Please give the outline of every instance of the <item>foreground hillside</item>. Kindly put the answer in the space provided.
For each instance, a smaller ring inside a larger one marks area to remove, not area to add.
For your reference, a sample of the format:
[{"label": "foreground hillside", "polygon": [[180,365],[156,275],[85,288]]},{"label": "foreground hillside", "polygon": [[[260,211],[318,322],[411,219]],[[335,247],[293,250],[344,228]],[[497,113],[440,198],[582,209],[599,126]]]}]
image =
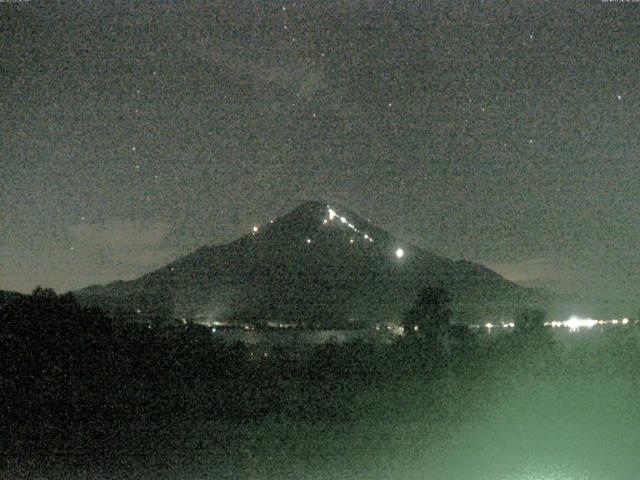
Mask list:
[{"label": "foreground hillside", "polygon": [[561,345],[542,325],[533,330],[516,325],[515,331],[495,336],[464,328],[452,329],[445,350],[435,357],[432,353],[440,340],[407,336],[390,345],[359,342],[326,345],[306,351],[304,356],[286,348],[267,356],[255,355],[248,347],[219,344],[204,326],[190,325],[159,328],[114,324],[97,312],[80,308],[71,298],[43,291],[0,311],[0,367],[3,399],[0,412],[0,478],[84,479],[89,478],[138,479],[342,479],[401,480],[431,478],[464,480],[515,479],[637,479],[640,413],[635,400],[640,378],[635,366],[640,358],[638,327],[634,323],[577,339],[569,346]]}]

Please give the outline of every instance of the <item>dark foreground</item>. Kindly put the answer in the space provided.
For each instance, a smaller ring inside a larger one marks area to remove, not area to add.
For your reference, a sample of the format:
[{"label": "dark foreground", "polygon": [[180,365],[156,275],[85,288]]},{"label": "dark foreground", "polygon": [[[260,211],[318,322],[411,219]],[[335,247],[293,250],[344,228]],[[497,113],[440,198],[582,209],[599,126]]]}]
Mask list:
[{"label": "dark foreground", "polygon": [[464,330],[451,331],[446,339],[406,338],[392,345],[357,343],[323,346],[303,353],[282,349],[258,358],[247,347],[218,343],[197,326],[166,329],[96,327],[88,329],[15,330],[2,336],[2,478],[315,479],[636,479],[640,466],[639,343],[635,325],[609,331],[566,347],[553,340],[548,332],[481,337]]}]

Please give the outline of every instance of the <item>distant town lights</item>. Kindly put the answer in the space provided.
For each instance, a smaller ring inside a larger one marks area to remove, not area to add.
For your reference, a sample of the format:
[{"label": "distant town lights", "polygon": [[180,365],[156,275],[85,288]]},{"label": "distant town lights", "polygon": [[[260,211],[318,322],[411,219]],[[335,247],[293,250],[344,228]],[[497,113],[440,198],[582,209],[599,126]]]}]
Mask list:
[{"label": "distant town lights", "polygon": [[576,331],[582,328],[591,328],[597,324],[597,320],[592,319],[588,318],[581,318],[573,316],[564,322],[563,322],[565,327],[566,327],[571,331]]}]

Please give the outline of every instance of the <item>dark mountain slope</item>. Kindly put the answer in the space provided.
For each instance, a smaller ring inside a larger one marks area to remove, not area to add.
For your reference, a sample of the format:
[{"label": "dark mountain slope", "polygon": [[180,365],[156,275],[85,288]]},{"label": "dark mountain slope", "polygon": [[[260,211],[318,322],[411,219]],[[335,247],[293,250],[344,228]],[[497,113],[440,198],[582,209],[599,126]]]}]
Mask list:
[{"label": "dark mountain slope", "polygon": [[[454,300],[454,309],[458,320],[466,321],[509,316],[521,306],[546,303],[545,294],[513,284],[487,268],[469,262],[449,260],[403,242],[349,210],[320,202],[306,202],[287,214],[228,244],[204,247],[160,269],[129,282],[117,282],[104,286],[87,288],[76,293],[83,303],[102,305],[112,311],[140,311],[145,314],[198,318],[202,321],[231,320],[259,323],[264,321],[291,322],[312,326],[327,327],[357,322],[397,321],[413,301],[418,290],[425,285],[441,286],[449,290]],[[398,257],[398,249],[402,249],[403,256]]]}]

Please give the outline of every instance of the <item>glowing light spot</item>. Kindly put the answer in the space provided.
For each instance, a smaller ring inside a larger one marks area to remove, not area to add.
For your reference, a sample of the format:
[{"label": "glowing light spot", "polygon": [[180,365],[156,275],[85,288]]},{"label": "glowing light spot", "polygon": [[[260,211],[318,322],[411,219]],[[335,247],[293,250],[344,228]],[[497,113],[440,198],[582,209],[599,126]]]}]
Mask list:
[{"label": "glowing light spot", "polygon": [[344,217],[340,217],[341,222],[346,224],[347,223],[348,223],[346,218]]},{"label": "glowing light spot", "polygon": [[404,255],[404,250],[402,248],[398,248],[395,253],[396,257],[398,258],[402,258]]},{"label": "glowing light spot", "polygon": [[309,237],[308,239],[307,237],[306,242],[308,244],[312,243],[312,241]]},{"label": "glowing light spot", "polygon": [[622,318],[622,324],[624,325],[628,324],[629,320],[628,318],[624,318],[623,320]]},{"label": "glowing light spot", "polygon": [[336,214],[334,210],[330,209],[329,210],[329,219],[332,220],[336,217]]},{"label": "glowing light spot", "polygon": [[568,328],[572,332],[578,331],[581,328],[591,328],[597,324],[597,320],[586,318],[581,318],[573,316],[564,322],[564,326]]},{"label": "glowing light spot", "polygon": [[257,233],[258,232],[258,228],[257,226],[253,226],[253,229],[252,229],[254,233]]},{"label": "glowing light spot", "polygon": [[354,243],[354,239],[350,239],[350,243],[353,244]]},{"label": "glowing light spot", "polygon": [[327,218],[326,220],[325,218],[323,221],[323,224],[327,224],[328,222]]}]

